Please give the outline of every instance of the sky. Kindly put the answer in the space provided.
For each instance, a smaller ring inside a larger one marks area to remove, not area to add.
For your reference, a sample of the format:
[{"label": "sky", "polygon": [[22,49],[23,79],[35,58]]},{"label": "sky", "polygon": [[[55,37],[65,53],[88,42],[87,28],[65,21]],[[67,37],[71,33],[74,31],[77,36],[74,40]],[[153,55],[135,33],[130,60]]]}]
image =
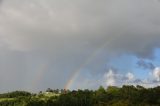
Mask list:
[{"label": "sky", "polygon": [[0,92],[3,92],[17,90],[26,90],[36,92],[34,91],[44,90],[48,88],[57,89],[55,88],[63,89],[61,88],[70,89],[97,89],[101,84],[105,87],[110,86],[121,86],[125,84],[140,85],[147,87],[152,87],[160,85],[160,13],[159,15],[160,7],[160,0],[0,0],[0,86]]}]

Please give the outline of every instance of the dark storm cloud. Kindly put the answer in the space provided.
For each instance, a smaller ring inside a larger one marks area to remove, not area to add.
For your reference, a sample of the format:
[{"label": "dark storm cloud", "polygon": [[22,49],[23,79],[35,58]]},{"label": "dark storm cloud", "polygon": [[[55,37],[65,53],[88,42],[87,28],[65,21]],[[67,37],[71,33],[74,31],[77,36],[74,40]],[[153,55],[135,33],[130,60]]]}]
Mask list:
[{"label": "dark storm cloud", "polygon": [[[5,70],[3,73],[5,78],[9,72],[11,74],[19,70],[23,70],[17,65],[13,65],[15,66],[11,72],[4,64],[13,66],[8,62],[12,57],[19,57],[12,55],[12,51],[16,54],[22,54],[25,59],[16,59],[14,58],[15,62],[20,63],[27,67],[27,76],[32,77],[29,79],[34,79],[38,73],[37,71],[41,65],[45,65],[46,70],[42,79],[43,87],[49,86],[52,81],[54,82],[54,86],[59,87],[63,87],[66,82],[74,71],[89,60],[88,64],[92,67],[86,67],[91,70],[94,66],[99,70],[102,66],[107,59],[107,61],[116,55],[123,54],[130,54],[145,59],[150,59],[154,58],[153,52],[155,48],[160,48],[159,38],[160,40],[160,13],[159,15],[160,7],[160,3],[155,0],[103,0],[99,1],[95,0],[72,0],[68,1],[64,0],[4,0],[1,6],[0,15],[0,51],[6,53],[10,53],[10,57],[4,56],[7,63],[2,62]],[[28,80],[26,83],[30,86],[32,81]],[[61,83],[56,83],[57,79],[59,79]],[[101,58],[103,61],[99,60],[95,58]],[[8,85],[11,82],[7,81]],[[16,78],[16,75],[12,76]]]},{"label": "dark storm cloud", "polygon": [[62,1],[48,1],[40,0],[28,1],[24,0],[23,2],[17,0],[17,2],[7,1],[5,2],[3,13],[1,17],[3,28],[11,31],[3,32],[6,33],[3,39],[8,41],[10,48],[18,50],[39,49],[51,52],[56,50],[59,54],[60,50],[68,49],[72,48],[71,53],[78,48],[83,49],[79,51],[84,51],[88,49],[95,50],[102,45],[106,43],[105,49],[112,53],[126,53],[133,54],[141,58],[153,58],[153,49],[160,46],[159,41],[160,37],[159,34],[160,20],[160,16],[158,13],[160,9],[159,4],[155,3],[157,2],[148,0],[144,2],[143,0],[139,1],[130,1],[126,0],[120,1],[112,0],[114,1],[97,1],[93,0],[83,1],[74,1],[70,2]]},{"label": "dark storm cloud", "polygon": [[0,7],[2,4],[3,0],[0,0]]}]

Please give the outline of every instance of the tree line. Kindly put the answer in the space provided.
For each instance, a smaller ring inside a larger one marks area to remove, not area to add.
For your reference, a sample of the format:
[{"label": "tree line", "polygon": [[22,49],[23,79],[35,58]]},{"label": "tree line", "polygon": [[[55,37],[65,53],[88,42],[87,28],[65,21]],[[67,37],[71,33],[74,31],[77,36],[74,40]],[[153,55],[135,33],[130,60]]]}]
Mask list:
[{"label": "tree line", "polygon": [[[59,89],[54,90],[50,89],[50,88],[45,91],[48,93],[42,92],[41,92],[37,94],[30,93],[25,91],[17,91],[8,93],[0,94],[0,106],[160,106],[160,86],[159,86],[152,88],[143,88],[145,87],[139,85],[135,86],[131,85],[125,85],[121,87],[111,86],[110,86],[105,89],[103,86],[100,86],[99,89],[95,90],[87,90],[89,89],[83,90],[75,90],[71,91],[67,90],[57,90]],[[60,95],[55,95],[55,94],[59,94]],[[61,92],[58,91],[63,91]]]}]

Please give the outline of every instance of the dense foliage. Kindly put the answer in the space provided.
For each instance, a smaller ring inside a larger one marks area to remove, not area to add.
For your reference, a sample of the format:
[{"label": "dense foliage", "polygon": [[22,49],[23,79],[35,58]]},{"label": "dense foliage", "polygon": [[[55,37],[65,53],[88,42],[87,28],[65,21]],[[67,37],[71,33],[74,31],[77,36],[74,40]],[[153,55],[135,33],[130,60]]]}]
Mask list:
[{"label": "dense foliage", "polygon": [[106,89],[105,89],[101,86],[99,89],[94,91],[90,90],[79,90],[75,91],[57,90],[59,89],[54,90],[50,89],[50,88],[45,91],[47,92],[41,92],[37,94],[32,94],[28,92],[22,91],[18,91],[2,94],[0,94],[0,106],[160,106],[160,86],[153,88],[145,88],[141,86],[128,86],[124,85],[124,86],[120,88],[115,86],[111,86]]}]

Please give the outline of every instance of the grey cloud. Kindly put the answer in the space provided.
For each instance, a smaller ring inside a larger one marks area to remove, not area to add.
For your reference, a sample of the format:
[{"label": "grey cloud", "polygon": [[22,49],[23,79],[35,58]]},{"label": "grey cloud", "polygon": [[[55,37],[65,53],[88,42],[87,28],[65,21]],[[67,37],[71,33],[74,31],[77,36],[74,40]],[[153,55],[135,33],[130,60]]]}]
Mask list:
[{"label": "grey cloud", "polygon": [[155,67],[153,63],[149,62],[147,62],[141,59],[141,60],[138,61],[137,64],[139,67],[146,69],[153,70]]},{"label": "grey cloud", "polygon": [[142,80],[138,79],[136,79],[132,82],[134,83],[138,83],[136,84],[141,83],[142,83]]},{"label": "grey cloud", "polygon": [[[102,45],[106,43],[105,49],[110,50],[106,52],[125,53],[130,53],[142,58],[153,58],[153,49],[160,46],[158,38],[160,38],[159,33],[160,33],[159,28],[160,22],[158,13],[160,8],[159,7],[160,4],[148,0],[143,3],[143,0],[139,1],[130,1],[124,0],[120,2],[116,1],[105,1],[101,2],[93,1],[88,1],[70,2],[46,1],[40,0],[28,1],[22,2],[17,0],[17,2],[13,2],[7,1],[4,5],[4,9],[1,18],[4,22],[4,25],[2,21],[3,29],[7,29],[7,32],[4,32],[5,36],[3,39],[7,42],[10,48],[18,50],[29,49],[38,49],[55,51],[55,49],[65,49],[67,45],[67,48],[72,47],[72,49],[82,48],[83,52],[84,51],[90,48],[94,50]],[[7,40],[11,38],[11,42]],[[10,7],[9,9],[6,7]],[[89,4],[92,3],[92,5]]]},{"label": "grey cloud", "polygon": [[153,79],[153,83],[160,83],[160,81],[154,80]]},{"label": "grey cloud", "polygon": [[140,85],[145,87],[150,88],[154,87],[159,86],[160,82],[155,80],[151,80],[143,81],[145,80],[136,79],[135,81],[130,83],[130,84],[135,85]]},{"label": "grey cloud", "polygon": [[[27,76],[31,76],[33,80],[38,72],[34,71],[42,64],[46,64],[46,71],[43,78],[40,82],[41,88],[43,84],[49,84],[44,86],[44,87],[48,86],[53,80],[54,85],[58,87],[63,87],[63,86],[69,78],[72,73],[84,63],[89,60],[91,60],[86,64],[92,64],[86,68],[93,69],[91,68],[97,65],[99,68],[103,62],[108,61],[112,56],[126,53],[129,54],[134,55],[140,58],[149,59],[154,58],[153,52],[155,48],[160,48],[159,38],[160,39],[159,33],[160,35],[160,17],[159,13],[160,9],[160,3],[156,3],[159,1],[143,0],[130,0],[132,1],[124,0],[119,1],[115,0],[104,0],[100,1],[94,0],[79,0],[77,1],[73,0],[69,1],[63,0],[16,0],[5,0],[1,6],[0,11],[0,45],[1,51],[10,53],[15,52],[16,55],[23,55],[21,60],[14,58],[15,62],[20,63],[25,67],[29,67],[27,70]],[[17,72],[16,70],[24,70],[17,65],[13,65],[17,68],[12,68],[15,70],[6,69],[7,70],[4,74]],[[4,56],[7,63],[1,62],[4,64],[12,65],[8,62],[11,58],[15,57],[19,58],[19,56],[14,56],[10,54],[11,57]],[[97,63],[95,58],[105,58],[107,59]],[[56,80],[62,76],[65,76],[60,80],[61,84],[57,84]],[[28,80],[28,87],[32,81]],[[92,57],[92,58],[93,59],[88,59],[88,57]],[[102,52],[104,57],[102,57],[101,52]],[[95,54],[93,57],[91,56]]]},{"label": "grey cloud", "polygon": [[0,0],[0,9],[3,1],[3,0]]}]

